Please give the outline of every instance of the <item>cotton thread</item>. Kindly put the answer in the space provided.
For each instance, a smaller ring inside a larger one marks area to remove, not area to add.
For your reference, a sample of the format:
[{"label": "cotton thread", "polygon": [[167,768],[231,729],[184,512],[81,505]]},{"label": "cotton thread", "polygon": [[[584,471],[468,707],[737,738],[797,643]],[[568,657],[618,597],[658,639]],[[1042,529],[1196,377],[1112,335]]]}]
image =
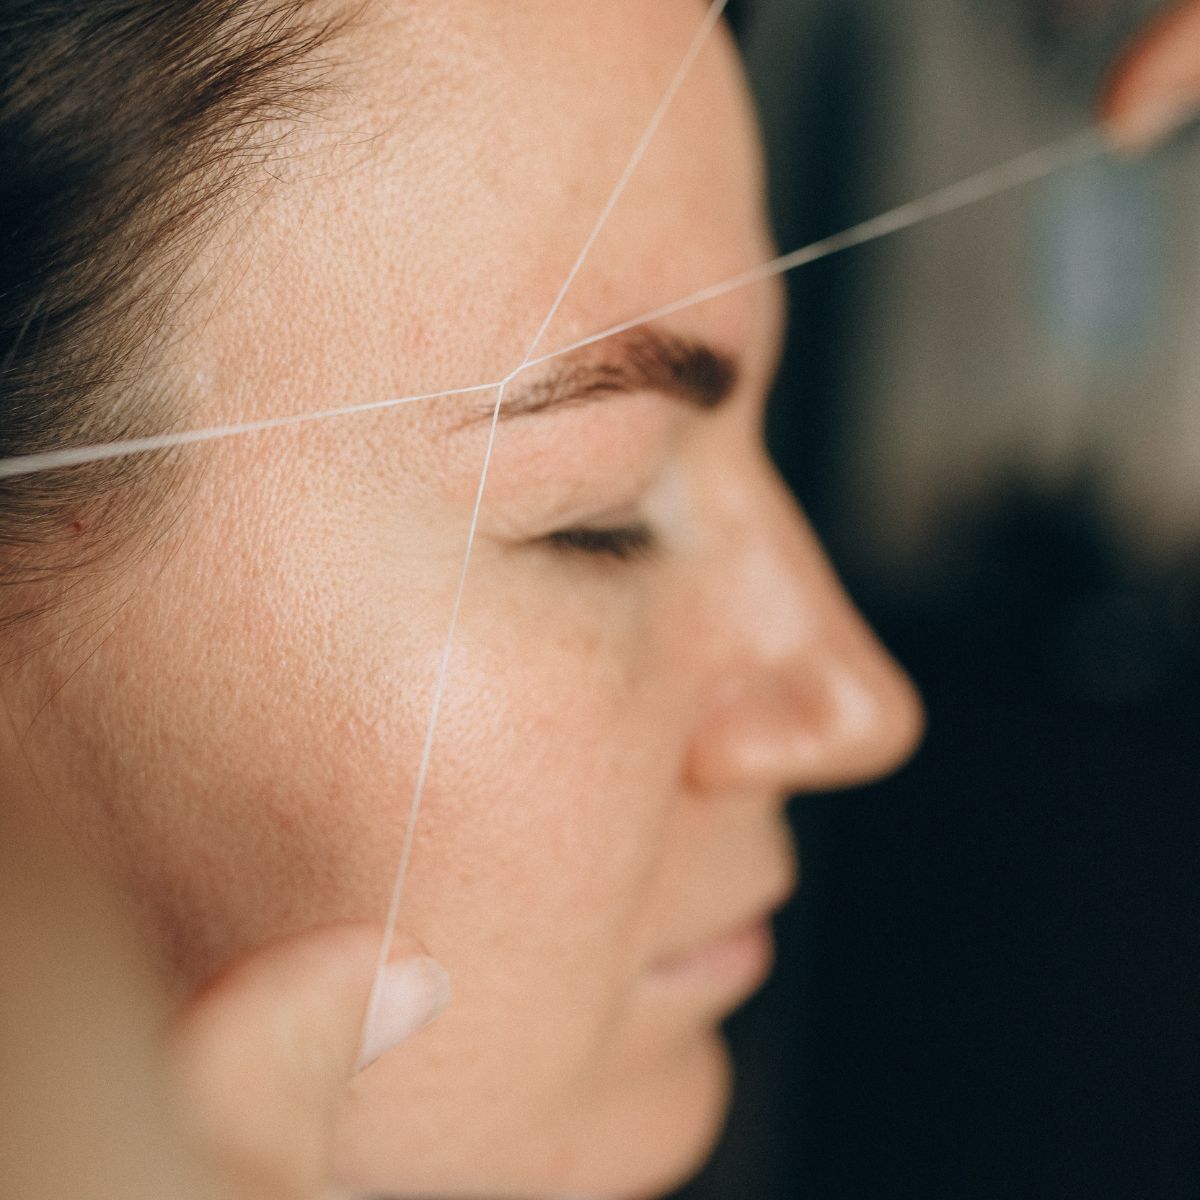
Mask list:
[{"label": "cotton thread", "polygon": [[868,243],[1033,182],[1064,168],[1081,164],[1106,152],[1109,146],[1102,131],[1091,128],[981,172],[842,231],[643,314],[566,345],[549,354],[530,360],[525,367],[530,369],[687,309],[839,253]]},{"label": "cotton thread", "polygon": [[440,398],[493,391],[499,384],[488,383],[287,416],[122,440],[100,444],[50,451],[0,460],[0,479],[17,477],[100,461],[305,424],[350,415],[386,409]]},{"label": "cotton thread", "polygon": [[1024,154],[712,285],[534,358],[535,352],[553,321],[699,53],[729,1],[715,0],[678,70],[666,90],[607,201],[520,363],[502,379],[413,395],[265,419],[61,449],[0,459],[0,481],[105,460],[220,440],[434,400],[496,391],[488,436],[449,622],[436,677],[423,746],[364,1026],[364,1041],[377,1015],[382,972],[392,945],[418,817],[431,763],[434,741],[492,458],[501,409],[508,386],[524,372],[684,310],[993,197],[1103,154],[1108,146],[1101,130],[1093,128]]},{"label": "cotton thread", "polygon": [[400,902],[411,856],[415,830],[431,762],[434,739],[447,679],[457,623],[463,600],[493,450],[500,411],[507,382],[502,382],[497,389],[497,398],[493,409],[484,461],[477,487],[465,549],[435,682],[434,691],[408,817],[404,832],[398,866],[391,893],[383,938],[379,949],[370,997],[360,1039],[360,1046],[368,1046],[381,999],[381,985],[397,926]]},{"label": "cotton thread", "polygon": [[481,471],[466,540],[466,545],[436,679],[421,757],[404,834],[399,865],[395,875],[362,1036],[362,1044],[369,1044],[371,1031],[379,1008],[384,970],[394,940],[414,837],[431,761],[435,735],[482,506],[506,387],[527,367],[545,333],[553,321],[625,189],[643,159],[674,98],[727,5],[728,0],[713,0],[683,59],[658,102],[644,130],[519,364],[498,384]]},{"label": "cotton thread", "polygon": [[1108,147],[1102,131],[1093,128],[1022,155],[739,274],[534,358],[534,354],[648,146],[702,45],[728,2],[716,0],[697,38],[668,89],[520,364],[500,380],[286,416],[76,447],[0,459],[0,480],[263,432],[434,400],[496,391],[489,433],[445,642],[441,656],[414,791],[364,1026],[364,1042],[377,1014],[382,973],[394,939],[418,816],[431,763],[433,746],[494,447],[500,412],[507,387],[523,372],[690,308],[979,202],[1101,155]]},{"label": "cotton thread", "polygon": [[880,215],[654,309],[529,360],[502,379],[413,395],[280,417],[62,449],[0,459],[0,480],[18,477],[115,458],[219,440],[433,400],[495,391],[523,372],[679,312],[790,271],[991,198],[1104,154],[1109,148],[1104,134],[1099,129],[1090,129],[1022,155]]}]

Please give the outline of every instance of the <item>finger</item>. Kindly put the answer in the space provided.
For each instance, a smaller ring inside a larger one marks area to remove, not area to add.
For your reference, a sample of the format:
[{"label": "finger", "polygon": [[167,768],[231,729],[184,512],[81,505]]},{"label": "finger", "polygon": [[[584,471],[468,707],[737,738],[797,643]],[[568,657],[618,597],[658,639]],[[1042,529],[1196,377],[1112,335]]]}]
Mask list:
[{"label": "finger", "polygon": [[[328,1181],[334,1122],[342,1095],[363,1054],[361,1038],[382,930],[373,925],[343,925],[318,929],[255,952],[223,974],[191,1003],[180,1019],[173,1039],[187,1103],[201,1125],[200,1131],[240,1190],[238,1196],[309,1199],[321,1194]],[[368,1056],[374,1057],[411,1036],[443,1010],[450,995],[445,971],[416,944],[400,939],[383,973]]]},{"label": "finger", "polygon": [[1161,140],[1200,109],[1200,0],[1186,0],[1152,22],[1119,61],[1101,100],[1101,117],[1118,146],[1130,149],[1144,149]]}]

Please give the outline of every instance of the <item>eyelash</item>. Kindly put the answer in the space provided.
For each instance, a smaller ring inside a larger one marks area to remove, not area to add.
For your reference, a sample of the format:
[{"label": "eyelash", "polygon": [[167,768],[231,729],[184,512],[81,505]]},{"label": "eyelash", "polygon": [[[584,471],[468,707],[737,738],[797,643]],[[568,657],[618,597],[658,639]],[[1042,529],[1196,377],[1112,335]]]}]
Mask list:
[{"label": "eyelash", "polygon": [[607,528],[581,527],[565,529],[550,534],[544,539],[552,549],[560,553],[604,557],[623,562],[627,562],[650,557],[658,549],[658,537],[648,524],[636,524],[628,526]]}]

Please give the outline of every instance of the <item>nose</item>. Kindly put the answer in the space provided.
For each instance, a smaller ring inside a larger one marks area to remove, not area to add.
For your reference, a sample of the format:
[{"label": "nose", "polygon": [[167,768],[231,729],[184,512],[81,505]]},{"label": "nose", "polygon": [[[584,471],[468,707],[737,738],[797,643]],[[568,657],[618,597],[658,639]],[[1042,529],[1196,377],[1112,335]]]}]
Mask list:
[{"label": "nose", "polygon": [[924,731],[924,711],[913,684],[883,647],[852,604],[812,532],[782,483],[771,470],[757,491],[756,502],[737,515],[706,606],[714,625],[708,644],[719,648],[710,666],[713,675],[687,755],[689,784],[704,791],[771,793],[828,790],[869,782],[893,771],[913,753]]}]

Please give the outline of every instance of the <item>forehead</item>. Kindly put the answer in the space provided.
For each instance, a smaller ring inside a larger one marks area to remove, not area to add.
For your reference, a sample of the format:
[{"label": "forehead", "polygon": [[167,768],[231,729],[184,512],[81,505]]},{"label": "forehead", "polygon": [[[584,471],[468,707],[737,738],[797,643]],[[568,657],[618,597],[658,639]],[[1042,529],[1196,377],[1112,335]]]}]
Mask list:
[{"label": "forehead", "polygon": [[[261,387],[349,403],[500,378],[518,363],[701,24],[706,5],[690,0],[457,0],[370,7],[336,49],[336,88],[287,177],[256,209],[238,263],[243,283],[208,325],[212,376],[240,390],[239,416],[278,414],[282,402],[256,393]],[[722,28],[709,39],[541,346],[547,350],[739,271],[769,254],[761,210],[761,169],[754,125],[732,43]],[[763,317],[750,296],[720,306],[723,341],[741,342]]]}]

